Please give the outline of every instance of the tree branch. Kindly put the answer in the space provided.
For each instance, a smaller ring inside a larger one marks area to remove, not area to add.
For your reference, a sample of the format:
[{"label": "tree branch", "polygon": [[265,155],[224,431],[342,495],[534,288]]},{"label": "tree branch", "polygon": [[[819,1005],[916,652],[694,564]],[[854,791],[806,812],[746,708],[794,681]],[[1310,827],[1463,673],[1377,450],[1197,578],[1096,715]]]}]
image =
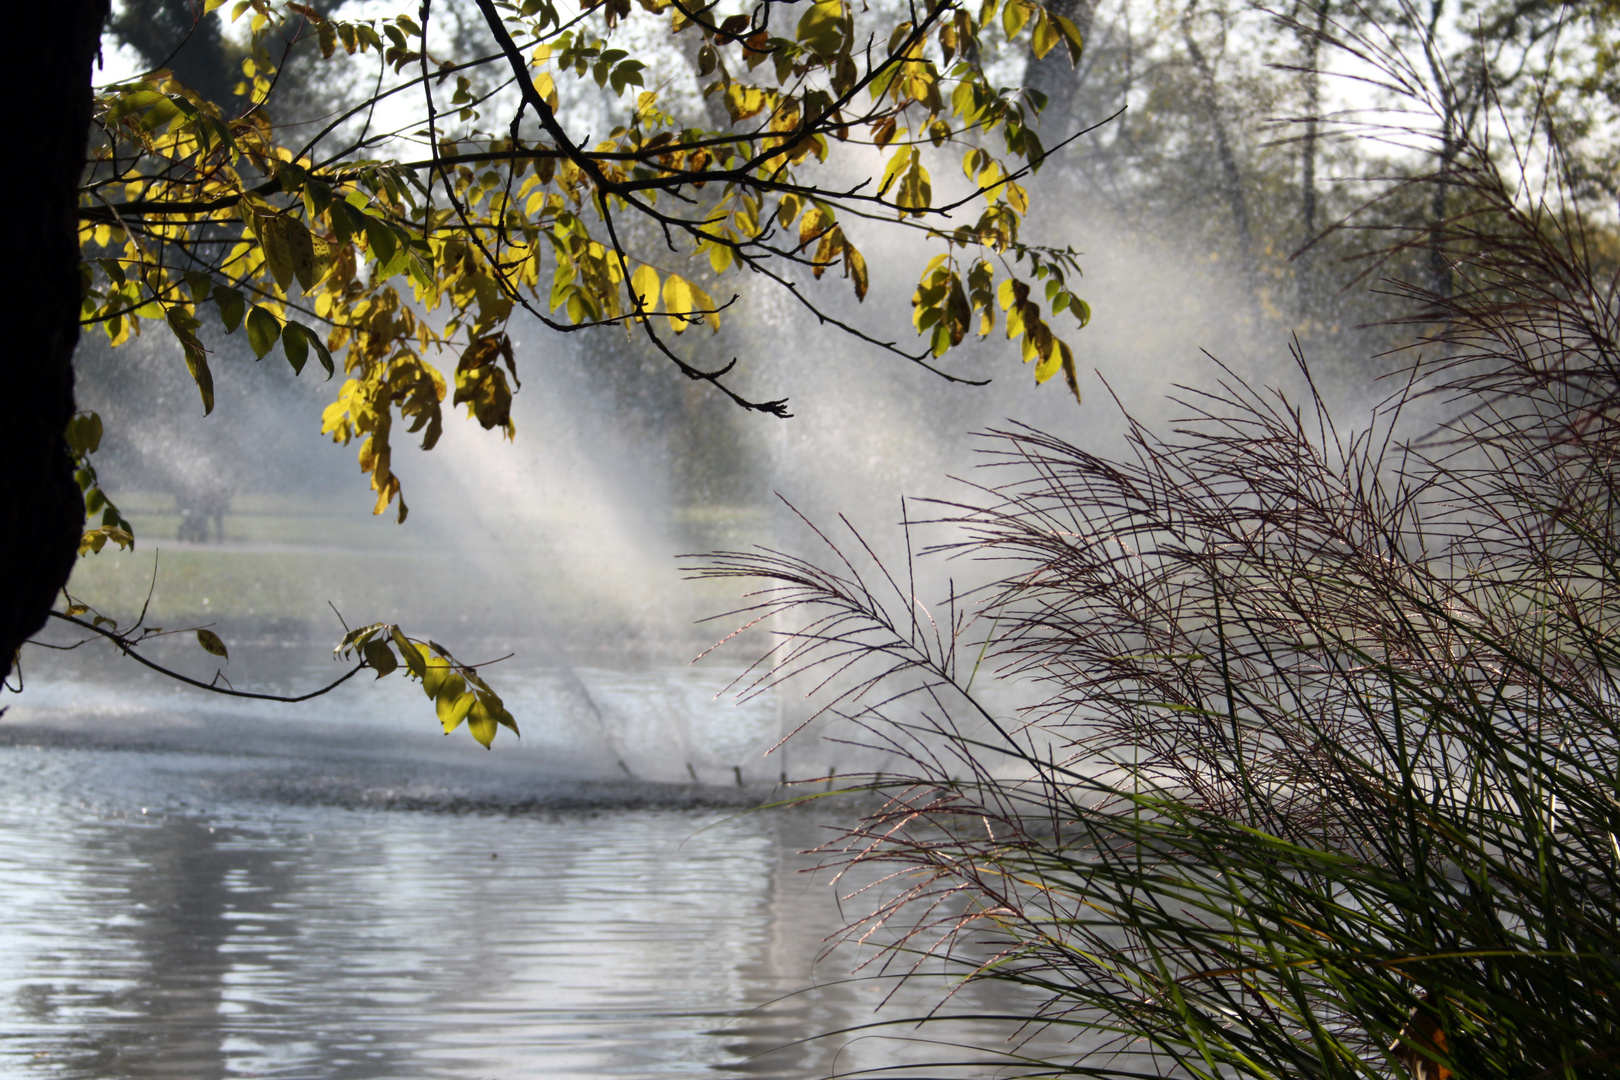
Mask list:
[{"label": "tree branch", "polygon": [[329,693],[369,666],[363,661],[326,686],[302,695],[290,696],[243,691],[203,682],[153,662],[135,651],[135,642],[124,635],[62,612],[51,610],[50,617],[66,622],[99,635],[111,641],[124,655],[149,668],[175,680],[200,689],[227,696],[284,703],[296,703],[306,701]]}]

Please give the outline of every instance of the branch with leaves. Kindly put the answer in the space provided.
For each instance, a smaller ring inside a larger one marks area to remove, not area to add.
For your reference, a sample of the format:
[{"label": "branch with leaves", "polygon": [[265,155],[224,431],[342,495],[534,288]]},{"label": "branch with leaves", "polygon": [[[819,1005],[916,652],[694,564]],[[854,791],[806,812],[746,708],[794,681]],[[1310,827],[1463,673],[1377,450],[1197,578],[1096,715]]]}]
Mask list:
[{"label": "branch with leaves", "polygon": [[[206,413],[214,409],[214,352],[222,335],[242,339],[257,360],[278,351],[300,376],[312,359],[338,386],[320,421],[323,434],[356,448],[378,512],[409,512],[392,458],[398,424],[430,450],[443,433],[446,396],[485,429],[513,438],[512,399],[521,387],[517,327],[624,333],[745,409],[788,417],[785,398],[754,398],[735,385],[736,357],[708,359],[676,339],[699,327],[716,334],[747,299],[742,279],[782,290],[820,323],[956,382],[984,381],[946,367],[952,350],[1003,325],[1040,383],[1061,372],[1078,397],[1074,351],[1055,328],[1061,315],[1084,327],[1091,311],[1070,289],[1080,270],[1074,251],[1027,244],[1018,235],[1033,206],[1025,182],[1049,155],[1034,126],[1045,99],[1038,91],[992,85],[979,62],[981,38],[1078,61],[1082,38],[1070,19],[1031,0],[935,0],[892,15],[837,0],[805,2],[784,26],[782,5],[763,1],[728,17],[691,0],[588,0],[566,11],[554,0],[475,0],[473,48],[441,49],[432,0],[410,14],[345,20],[296,2],[236,0],[228,17],[247,37],[236,101],[210,100],[162,69],[97,94],[92,159],[79,194],[84,326],[100,326],[115,347],[156,326],[176,340]],[[513,718],[476,670],[437,645],[378,622],[346,634],[336,652],[383,676],[399,669],[421,682],[447,732],[465,722],[484,746]],[[835,267],[864,303],[873,281],[863,246],[879,227],[900,229],[930,255],[910,305],[922,347],[906,348],[835,310],[814,288]],[[101,417],[85,412],[67,430],[91,525],[80,553],[135,545],[134,530],[102,488],[90,459],[102,440]],[[691,47],[691,69],[714,110],[697,125],[679,115],[678,94],[646,82],[659,57],[631,48],[654,28]],[[309,122],[299,118],[284,79],[297,56],[335,87],[350,73],[371,90]],[[147,636],[71,609],[56,613],[166,674],[135,650]],[[582,94],[610,96],[620,120],[600,139],[582,130],[571,106]],[[950,199],[937,196],[932,171],[956,159],[966,188]],[[228,687],[171,673],[184,682],[225,693]],[[204,0],[203,18],[224,5]]]},{"label": "branch with leaves", "polygon": [[[86,324],[100,324],[116,346],[155,322],[178,340],[207,412],[214,404],[208,321],[264,357],[277,347],[299,373],[311,358],[343,381],[322,420],[327,436],[356,443],[380,513],[397,501],[401,520],[407,511],[391,458],[396,420],[430,449],[441,435],[446,394],[483,427],[512,436],[513,319],[523,316],[562,334],[614,326],[638,333],[686,377],[710,383],[743,408],[788,416],[785,400],[753,400],[729,384],[736,360],[705,366],[675,352],[671,339],[698,325],[716,332],[743,295],[726,283],[742,274],[785,290],[825,324],[954,379],[938,363],[969,336],[963,309],[980,311],[979,337],[995,324],[992,296],[1040,382],[1061,370],[1075,386],[1074,354],[1051,320],[1066,311],[1083,327],[1090,312],[1065,283],[1079,271],[1072,252],[1029,246],[1018,237],[1031,200],[1022,183],[1048,155],[1032,124],[1045,100],[1038,92],[993,86],[970,57],[980,36],[1026,37],[1036,57],[1062,46],[1075,61],[1082,45],[1074,23],[1028,0],[989,0],[976,15],[955,0],[933,3],[898,22],[833,0],[807,4],[793,27],[771,27],[772,4],[716,21],[711,8],[660,0],[599,0],[567,13],[550,0],[476,0],[492,49],[473,59],[436,55],[430,37],[432,8],[384,19],[338,20],[299,3],[240,0],[230,14],[251,35],[239,106],[208,101],[163,71],[105,90],[97,100],[98,141],[81,199]],[[837,266],[864,301],[871,275],[857,238],[885,221],[944,251],[925,268],[913,307],[927,346],[911,351],[834,314],[805,287]],[[344,109],[312,137],[279,118],[278,78],[289,52],[306,42],[336,71],[374,59],[381,65],[376,92]],[[695,64],[705,96],[723,104],[726,127],[692,126],[670,111],[664,88],[644,88],[650,60],[619,45],[645,23],[661,23],[676,40],[698,39]],[[597,142],[569,128],[563,93],[594,86],[623,103],[625,120]],[[883,156],[881,172],[857,183],[827,183],[839,149]],[[958,153],[970,194],[950,203],[936,200],[929,166]],[[379,103],[397,112],[415,96],[421,107],[389,130],[372,129]],[[955,222],[977,200],[977,220]]]},{"label": "branch with leaves", "polygon": [[487,749],[501,724],[518,733],[516,722],[500,698],[478,671],[489,664],[468,664],[457,660],[439,643],[409,638],[396,624],[377,623],[348,631],[333,651],[335,659],[356,661],[343,675],[311,691],[289,695],[235,689],[219,669],[211,680],[203,681],[155,661],[138,651],[144,643],[181,634],[193,633],[203,652],[229,662],[229,648],[216,632],[207,626],[170,629],[146,625],[146,607],[132,626],[121,630],[117,621],[65,593],[66,609],[50,612],[51,618],[95,635],[67,645],[32,643],[57,650],[74,650],[98,638],[109,641],[123,655],[148,668],[187,686],[231,697],[293,704],[324,696],[367,669],[375,672],[378,680],[400,670],[421,683],[428,698],[433,701],[445,735],[451,734],[465,721],[472,736]]},{"label": "branch with leaves", "polygon": [[[368,666],[361,662],[335,680],[312,691],[297,695],[284,695],[238,690],[230,685],[218,669],[213,680],[205,682],[158,663],[136,651],[140,645],[156,638],[179,633],[194,632],[201,648],[208,653],[228,660],[228,648],[216,632],[204,626],[172,631],[157,627],[136,627],[129,631],[120,631],[115,620],[94,612],[82,603],[71,602],[65,611],[51,611],[50,617],[110,641],[121,654],[171,679],[202,690],[233,697],[289,703],[303,702],[329,693]],[[75,649],[95,639],[87,638],[68,646],[45,646],[60,649]],[[87,614],[93,617],[87,622],[82,616]]]},{"label": "branch with leaves", "polygon": [[454,731],[465,721],[472,736],[487,749],[502,725],[518,735],[518,726],[499,696],[477,672],[485,664],[466,664],[456,660],[445,647],[436,642],[410,639],[396,624],[376,623],[349,631],[333,651],[337,658],[354,657],[361,661],[360,666],[376,671],[378,679],[403,668],[408,677],[420,681],[425,694],[434,701],[436,713],[446,735]]}]

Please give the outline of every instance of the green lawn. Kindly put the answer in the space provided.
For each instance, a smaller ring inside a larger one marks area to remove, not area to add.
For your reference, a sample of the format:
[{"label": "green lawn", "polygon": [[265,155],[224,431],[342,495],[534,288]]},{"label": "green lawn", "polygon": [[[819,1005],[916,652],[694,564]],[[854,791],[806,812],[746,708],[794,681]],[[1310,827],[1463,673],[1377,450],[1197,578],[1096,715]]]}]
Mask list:
[{"label": "green lawn", "polygon": [[[547,628],[593,648],[643,648],[652,640],[699,639],[712,631],[691,626],[694,618],[730,609],[736,591],[714,583],[683,582],[672,558],[652,558],[652,565],[623,565],[611,543],[601,543],[560,521],[556,535],[524,535],[519,542],[477,555],[436,543],[432,530],[397,528],[390,517],[374,518],[348,498],[303,500],[282,496],[235,496],[224,519],[224,542],[180,543],[175,538],[181,519],[170,496],[122,495],[118,504],[136,530],[135,551],[112,549],[81,559],[68,586],[73,596],[127,626],[151,593],[149,624],[171,627],[210,622],[247,631],[256,627],[320,633],[337,627],[329,602],[352,624],[395,620],[421,636]],[[767,539],[769,516],[754,508],[699,507],[677,510],[671,543],[693,550],[744,546]]]}]

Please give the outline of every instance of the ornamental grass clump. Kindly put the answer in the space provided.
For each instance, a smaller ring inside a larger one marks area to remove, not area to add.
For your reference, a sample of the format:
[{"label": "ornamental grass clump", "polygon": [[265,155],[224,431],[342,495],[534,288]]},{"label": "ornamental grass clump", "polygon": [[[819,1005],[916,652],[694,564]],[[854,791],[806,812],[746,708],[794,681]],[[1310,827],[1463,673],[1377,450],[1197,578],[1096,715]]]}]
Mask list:
[{"label": "ornamental grass clump", "polygon": [[[1029,427],[992,432],[988,473],[973,497],[931,508],[957,535],[931,554],[992,560],[996,582],[970,599],[917,597],[911,572],[890,574],[863,543],[827,537],[836,568],[777,553],[718,554],[701,573],[756,580],[753,614],[793,626],[753,685],[818,675],[828,711],[856,722],[870,745],[903,755],[908,769],[866,778],[882,802],[823,851],[831,865],[878,864],[892,889],[850,935],[887,927],[890,971],[943,959],[969,977],[1032,990],[1026,1025],[1073,1033],[1072,1053],[1006,1056],[1006,1075],[1562,1078],[1620,1074],[1620,393],[1614,273],[1601,268],[1592,228],[1565,200],[1527,194],[1525,160],[1462,131],[1442,172],[1410,183],[1446,184],[1454,216],[1393,239],[1386,256],[1431,246],[1444,276],[1385,284],[1412,304],[1413,363],[1401,391],[1353,430],[1340,425],[1307,375],[1297,396],[1254,387],[1222,367],[1211,388],[1178,392],[1183,417],[1164,434],[1133,421],[1122,454],[1101,456]],[[1041,689],[1039,704],[1005,715],[973,688],[994,676]]]}]

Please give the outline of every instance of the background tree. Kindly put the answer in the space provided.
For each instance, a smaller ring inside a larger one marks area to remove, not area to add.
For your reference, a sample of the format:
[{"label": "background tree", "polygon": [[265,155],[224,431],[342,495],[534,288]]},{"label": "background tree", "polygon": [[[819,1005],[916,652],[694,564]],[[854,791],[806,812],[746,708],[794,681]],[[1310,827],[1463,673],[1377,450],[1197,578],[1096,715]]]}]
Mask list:
[{"label": "background tree", "polygon": [[152,70],[168,69],[176,79],[210,101],[228,106],[234,99],[234,89],[241,78],[239,50],[227,42],[217,15],[202,16],[190,0],[128,0],[107,20],[106,33],[135,50]]},{"label": "background tree", "polygon": [[[1473,2],[1246,5],[1214,0],[1110,0],[1089,10],[1086,56],[1060,91],[1055,83],[1041,122],[1089,132],[1046,168],[1042,180],[1068,186],[1062,199],[1047,191],[1046,203],[1078,202],[1090,221],[1106,221],[1170,258],[1204,262],[1250,301],[1243,316],[1260,334],[1296,332],[1308,344],[1319,373],[1365,378],[1372,360],[1403,343],[1401,335],[1383,327],[1373,348],[1364,348],[1368,326],[1379,326],[1402,309],[1400,300],[1381,294],[1380,280],[1413,280],[1409,267],[1421,264],[1436,282],[1448,275],[1434,260],[1436,228],[1471,210],[1453,185],[1418,183],[1449,168],[1458,140],[1509,118],[1517,126],[1538,113],[1556,119],[1572,172],[1593,193],[1613,187],[1612,95],[1613,12],[1602,4],[1543,5]],[[1357,233],[1337,228],[1354,213],[1360,222],[1411,228],[1415,243],[1373,266]],[[1432,133],[1390,131],[1375,110],[1418,88],[1436,125]],[[1363,79],[1367,59],[1379,64],[1400,55],[1389,82]],[[1359,38],[1363,61],[1336,47]],[[1392,190],[1380,181],[1392,175],[1412,182]],[[1353,130],[1339,122],[1353,116],[1366,125]],[[1092,126],[1123,109],[1115,123]]]}]

